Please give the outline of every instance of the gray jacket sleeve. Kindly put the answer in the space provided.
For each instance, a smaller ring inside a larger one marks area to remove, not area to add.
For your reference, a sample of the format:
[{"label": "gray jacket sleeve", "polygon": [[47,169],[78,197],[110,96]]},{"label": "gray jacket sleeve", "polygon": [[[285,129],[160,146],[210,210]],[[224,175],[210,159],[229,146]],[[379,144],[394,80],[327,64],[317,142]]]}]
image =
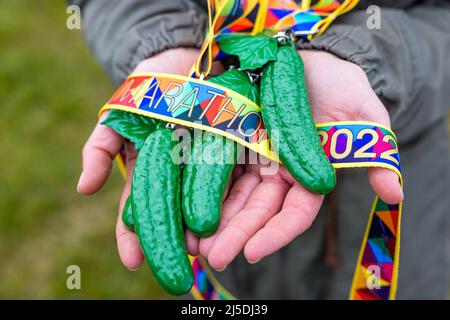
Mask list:
[{"label": "gray jacket sleeve", "polygon": [[368,13],[363,9],[345,15],[337,19],[325,33],[311,42],[300,41],[297,47],[304,48],[326,50],[361,66],[368,76],[372,87],[389,111],[393,128],[398,134],[400,141],[407,142],[415,138],[435,122],[444,118],[450,107],[450,1],[428,1],[427,4],[417,5],[402,9],[381,7],[381,29],[370,30],[367,26]]},{"label": "gray jacket sleeve", "polygon": [[70,4],[80,5],[81,10],[84,35],[91,49],[103,67],[116,84],[121,83],[140,61],[164,50],[179,47],[200,47],[203,39],[206,28],[207,19],[203,1],[197,0],[69,0]]}]

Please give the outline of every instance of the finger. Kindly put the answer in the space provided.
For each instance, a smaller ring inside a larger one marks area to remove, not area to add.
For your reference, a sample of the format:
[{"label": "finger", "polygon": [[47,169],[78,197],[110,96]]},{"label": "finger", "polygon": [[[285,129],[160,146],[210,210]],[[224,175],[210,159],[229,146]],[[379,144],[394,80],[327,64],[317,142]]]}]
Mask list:
[{"label": "finger", "polygon": [[259,185],[258,185],[249,198],[244,208],[233,217],[216,239],[208,255],[208,260],[211,266],[217,270],[223,270],[239,253],[243,249],[245,244],[259,229],[263,227],[266,223],[281,207],[285,196],[289,189],[289,184],[284,181],[265,180]]},{"label": "finger", "polygon": [[232,186],[227,197],[223,203],[222,209],[221,220],[217,231],[211,236],[207,238],[200,239],[199,249],[202,256],[207,257],[214,242],[218,236],[226,226],[232,217],[243,208],[254,189],[260,184],[261,180],[260,176],[254,170],[249,170],[237,179]]},{"label": "finger", "polygon": [[[403,200],[403,193],[397,174],[390,170],[382,168],[368,168],[368,179],[373,189],[383,201],[389,204],[396,204]],[[377,122],[389,128],[390,128],[390,121],[388,112],[380,100],[375,93],[373,93],[367,97],[361,110],[361,114],[358,115],[358,120],[365,120]]]},{"label": "finger", "polygon": [[128,229],[124,224],[122,220],[122,213],[126,199],[127,199],[130,193],[131,181],[132,174],[135,162],[135,156],[130,156],[132,157],[127,159],[126,167],[127,173],[127,179],[121,199],[120,204],[119,213],[116,226],[116,234],[117,246],[120,258],[122,262],[128,269],[133,270],[137,269],[142,263],[144,259],[144,256],[142,251],[136,234]]},{"label": "finger", "polygon": [[187,249],[190,255],[195,256],[197,256],[199,253],[199,240],[190,230],[186,229],[185,233],[186,237],[186,243]]},{"label": "finger", "polygon": [[120,259],[126,268],[132,270],[136,270],[143,263],[144,257],[137,237],[135,233],[129,230],[124,224],[122,220],[122,213],[124,204],[128,196],[130,188],[129,184],[126,185],[122,198],[118,217],[116,227],[116,238],[118,251]]},{"label": "finger", "polygon": [[298,183],[295,183],[289,191],[284,202],[281,212],[277,214],[260,230],[246,243],[244,250],[244,254],[247,260],[251,263],[255,263],[267,256],[275,252],[292,241],[296,237],[309,228],[314,220],[320,208],[323,201],[323,196],[315,193],[311,193]]},{"label": "finger", "polygon": [[238,179],[244,174],[244,170],[242,165],[236,165],[233,170],[231,176],[228,181],[226,186],[225,189],[222,201],[222,204],[228,196],[232,185],[233,185],[233,181],[239,180]]},{"label": "finger", "polygon": [[99,123],[98,123],[85,145],[82,152],[83,166],[83,170],[78,183],[77,189],[80,194],[84,194],[86,195],[96,193],[103,185],[108,177],[112,167],[112,161],[123,145],[124,139],[112,129]]},{"label": "finger", "polygon": [[382,168],[368,168],[368,176],[369,182],[372,188],[382,200],[388,204],[397,204],[402,201],[404,196],[400,182],[398,177],[396,173],[390,170]]}]

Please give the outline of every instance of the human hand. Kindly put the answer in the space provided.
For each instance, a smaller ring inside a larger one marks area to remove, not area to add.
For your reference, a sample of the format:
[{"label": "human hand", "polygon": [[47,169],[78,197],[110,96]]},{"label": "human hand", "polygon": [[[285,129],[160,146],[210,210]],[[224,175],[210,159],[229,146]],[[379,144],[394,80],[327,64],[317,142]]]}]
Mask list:
[{"label": "human hand", "polygon": [[[136,234],[126,228],[121,219],[121,214],[126,200],[130,192],[131,181],[137,155],[132,144],[124,139],[112,129],[99,123],[107,116],[107,112],[104,112],[85,145],[82,152],[83,166],[83,170],[78,183],[77,189],[80,194],[88,195],[96,193],[103,185],[106,181],[111,171],[113,160],[125,143],[127,178],[121,198],[119,208],[119,214],[116,226],[116,235],[117,243],[120,259],[126,267],[132,270],[138,268],[143,261],[144,257],[136,235]],[[199,55],[199,51],[195,49],[180,48],[165,51],[148,59],[142,61],[135,69],[132,73],[151,72],[161,72],[174,74],[187,75],[191,67],[194,63]],[[188,232],[186,236],[188,240],[188,247],[193,247],[189,244],[192,243],[196,246],[198,242],[193,235]],[[215,71],[220,68],[216,64]]]},{"label": "human hand", "polygon": [[[282,165],[275,175],[261,175],[261,164],[235,167],[234,181],[228,195],[224,200],[221,221],[218,231],[211,237],[200,240],[198,249],[192,248],[208,259],[210,265],[217,270],[223,270],[242,251],[249,262],[254,263],[275,252],[292,241],[296,237],[308,229],[314,220],[323,202],[323,196],[310,192],[292,178]],[[311,103],[312,112],[316,123],[351,120],[372,121],[390,128],[390,119],[387,111],[370,86],[367,76],[359,66],[341,59],[330,53],[312,50],[299,52],[304,62],[306,79]],[[371,168],[367,170],[369,183],[382,200],[390,204],[398,203],[404,198],[397,175],[388,169]]]}]

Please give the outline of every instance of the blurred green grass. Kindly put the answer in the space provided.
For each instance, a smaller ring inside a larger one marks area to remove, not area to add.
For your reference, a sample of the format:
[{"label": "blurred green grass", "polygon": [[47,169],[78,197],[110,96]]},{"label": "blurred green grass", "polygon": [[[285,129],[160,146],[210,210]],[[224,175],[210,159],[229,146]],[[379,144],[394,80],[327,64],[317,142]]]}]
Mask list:
[{"label": "blurred green grass", "polygon": [[[81,168],[80,150],[96,122],[97,110],[113,91],[113,87],[88,50],[79,30],[70,31],[66,27],[66,5],[64,1],[41,0],[37,1],[15,0],[2,3],[0,16],[0,169],[0,298],[109,298],[168,298],[155,283],[146,265],[136,272],[127,271],[121,264],[116,251],[114,230],[117,213],[117,201],[121,192],[122,180],[116,168],[103,190],[93,197],[81,197],[76,192],[76,185]],[[73,264],[81,267],[81,290],[68,290],[66,286],[66,267]]]}]

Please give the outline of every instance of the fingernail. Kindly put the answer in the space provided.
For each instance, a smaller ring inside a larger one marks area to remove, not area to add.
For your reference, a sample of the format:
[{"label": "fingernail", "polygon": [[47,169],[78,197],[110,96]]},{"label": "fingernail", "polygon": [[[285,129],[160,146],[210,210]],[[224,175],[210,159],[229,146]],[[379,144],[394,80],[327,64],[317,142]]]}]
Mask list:
[{"label": "fingernail", "polygon": [[135,268],[128,268],[128,270],[134,272],[140,269],[139,268],[139,267]]},{"label": "fingernail", "polygon": [[226,265],[224,268],[218,269],[217,268],[215,269],[217,272],[221,272],[225,270],[227,267]]},{"label": "fingernail", "polygon": [[255,264],[262,260],[262,258],[258,258],[260,259],[252,260],[247,260],[249,264]]},{"label": "fingernail", "polygon": [[80,192],[80,185],[82,185],[84,178],[84,172],[82,172],[79,179],[77,186],[77,191]]}]

